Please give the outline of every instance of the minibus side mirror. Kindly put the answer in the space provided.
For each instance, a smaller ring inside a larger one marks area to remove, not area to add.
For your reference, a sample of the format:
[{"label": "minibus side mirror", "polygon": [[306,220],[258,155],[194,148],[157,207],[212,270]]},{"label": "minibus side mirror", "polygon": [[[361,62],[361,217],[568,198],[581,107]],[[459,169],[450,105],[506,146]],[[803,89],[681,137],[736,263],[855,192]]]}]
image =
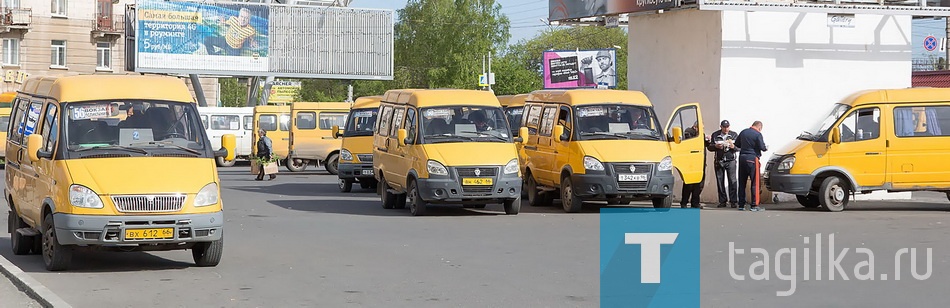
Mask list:
[{"label": "minibus side mirror", "polygon": [[552,135],[552,137],[556,138],[561,141],[563,141],[567,140],[564,135],[565,126],[561,125],[556,125],[553,130]]},{"label": "minibus side mirror", "polygon": [[840,131],[839,127],[834,127],[830,133],[829,139],[830,143],[837,144],[841,143],[840,142]]},{"label": "minibus side mirror", "polygon": [[527,140],[529,136],[529,132],[528,128],[523,126],[519,130],[518,136],[524,140]]},{"label": "minibus side mirror", "polygon": [[331,129],[331,134],[334,139],[338,139],[341,135],[340,132],[340,127],[337,125],[333,125]]},{"label": "minibus side mirror", "polygon": [[404,146],[408,143],[406,141],[408,134],[406,129],[399,129],[397,132],[397,138],[400,146]]},{"label": "minibus side mirror", "polygon": [[41,150],[43,142],[42,135],[38,134],[32,134],[28,137],[27,144],[27,150],[29,158],[32,162],[37,162],[41,158],[45,158],[49,159],[52,158],[52,154],[53,153]]},{"label": "minibus side mirror", "polygon": [[682,128],[680,127],[673,127],[671,130],[672,137],[675,144],[680,144],[682,140],[681,141],[682,133]]},{"label": "minibus side mirror", "polygon": [[231,161],[235,159],[236,143],[236,136],[232,134],[224,134],[221,138],[221,142],[222,148],[214,152],[215,157],[223,157],[225,161]]}]

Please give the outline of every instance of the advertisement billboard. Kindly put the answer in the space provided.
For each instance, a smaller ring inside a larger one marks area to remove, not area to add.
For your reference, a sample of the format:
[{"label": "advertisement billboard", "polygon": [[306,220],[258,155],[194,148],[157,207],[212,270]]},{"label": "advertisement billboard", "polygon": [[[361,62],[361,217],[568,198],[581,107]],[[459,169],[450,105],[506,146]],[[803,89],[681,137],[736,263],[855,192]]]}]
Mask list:
[{"label": "advertisement billboard", "polygon": [[677,5],[678,0],[570,0],[549,0],[549,21],[556,21],[589,17],[611,15],[671,8]]},{"label": "advertisement billboard", "polygon": [[544,88],[549,89],[574,88],[593,88],[600,87],[615,88],[617,84],[616,49],[601,49],[597,50],[545,51],[543,55],[543,66]]},{"label": "advertisement billboard", "polygon": [[269,71],[269,26],[268,21],[270,8],[265,5],[249,3],[233,4],[153,0],[137,0],[136,29],[137,52],[136,65],[140,71],[147,71],[151,69],[174,70],[189,72],[211,71],[220,72],[258,72],[265,73]]},{"label": "advertisement billboard", "polygon": [[268,99],[268,103],[290,103],[294,102],[302,87],[302,83],[299,81],[274,81],[271,86]]}]

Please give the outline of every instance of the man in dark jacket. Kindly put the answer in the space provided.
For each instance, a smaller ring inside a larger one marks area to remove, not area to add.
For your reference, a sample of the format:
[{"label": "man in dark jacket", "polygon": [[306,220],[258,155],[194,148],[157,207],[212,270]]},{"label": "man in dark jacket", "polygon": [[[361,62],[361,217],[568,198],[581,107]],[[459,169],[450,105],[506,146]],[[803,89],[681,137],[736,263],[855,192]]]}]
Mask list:
[{"label": "man in dark jacket", "polygon": [[[717,181],[718,197],[718,208],[726,207],[727,200],[734,209],[737,205],[737,174],[736,153],[739,151],[735,144],[738,134],[730,129],[730,124],[728,120],[723,120],[720,125],[721,129],[711,134],[710,141],[707,146],[707,150],[715,153],[714,168]],[[725,179],[728,179],[728,189],[726,185]]]},{"label": "man in dark jacket", "polygon": [[760,167],[759,158],[762,152],[767,151],[761,131],[762,125],[762,121],[755,121],[751,127],[743,130],[738,136],[736,146],[740,148],[739,157],[739,206],[739,210],[744,210],[744,206],[746,202],[745,190],[748,178],[752,184],[751,191],[752,195],[749,202],[751,211],[762,211],[759,191],[760,187]]},{"label": "man in dark jacket", "polygon": [[[264,129],[260,129],[259,132],[260,137],[257,143],[257,147],[256,151],[257,157],[261,158],[265,160],[270,160],[273,154],[272,147],[272,142],[270,138],[266,136],[266,132]],[[263,180],[264,174],[264,166],[261,164],[257,178],[255,180],[259,181]],[[276,178],[276,174],[269,174],[269,180],[272,180]]]},{"label": "man in dark jacket", "polygon": [[[705,207],[700,203],[700,195],[704,187],[705,179],[706,162],[705,151],[704,153],[703,162],[704,162],[702,179],[699,183],[689,184],[684,183],[682,189],[681,208],[686,208],[689,201],[690,207],[702,209]],[[693,126],[684,130],[684,140],[702,136],[705,140],[705,144],[708,148],[710,139],[703,133],[699,131],[699,125],[697,120]]]}]

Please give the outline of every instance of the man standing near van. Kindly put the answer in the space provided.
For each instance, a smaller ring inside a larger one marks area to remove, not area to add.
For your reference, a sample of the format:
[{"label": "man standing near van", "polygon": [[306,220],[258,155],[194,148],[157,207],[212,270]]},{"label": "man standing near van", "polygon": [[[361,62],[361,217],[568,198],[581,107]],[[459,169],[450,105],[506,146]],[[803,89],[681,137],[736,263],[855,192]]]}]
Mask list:
[{"label": "man standing near van", "polygon": [[[257,157],[267,160],[270,160],[272,156],[272,142],[270,138],[266,136],[266,132],[263,128],[259,130],[260,137],[257,143],[257,147],[256,151]],[[256,180],[259,181],[263,180],[264,174],[264,167],[265,166],[261,165]],[[276,174],[269,174],[269,180],[272,180],[276,178]]]},{"label": "man standing near van", "polygon": [[761,121],[754,121],[753,125],[739,133],[736,145],[740,149],[739,156],[739,189],[738,194],[739,202],[738,206],[739,210],[743,210],[746,203],[745,191],[747,182],[747,178],[752,181],[751,193],[752,195],[749,202],[751,211],[762,211],[759,191],[761,182],[760,177],[759,158],[762,152],[767,151],[761,131],[763,126]]},{"label": "man standing near van", "polygon": [[[737,149],[735,143],[738,136],[736,132],[730,130],[730,124],[728,120],[722,120],[720,127],[722,129],[711,134],[711,141],[707,146],[707,150],[715,153],[714,168],[717,182],[718,194],[718,208],[726,207],[727,200],[733,209],[737,207],[737,170],[736,155]],[[726,185],[725,179],[728,179],[728,189]]]},{"label": "man standing near van", "polygon": [[[688,184],[684,183],[682,189],[681,208],[687,208],[687,201],[692,208],[704,209],[704,206],[700,202],[700,196],[705,184],[706,156],[704,151],[703,163],[704,161],[702,181],[692,184]],[[684,130],[684,140],[694,138],[702,135],[706,146],[709,147],[710,139],[705,134],[699,131],[699,125],[697,120],[691,127]]]}]

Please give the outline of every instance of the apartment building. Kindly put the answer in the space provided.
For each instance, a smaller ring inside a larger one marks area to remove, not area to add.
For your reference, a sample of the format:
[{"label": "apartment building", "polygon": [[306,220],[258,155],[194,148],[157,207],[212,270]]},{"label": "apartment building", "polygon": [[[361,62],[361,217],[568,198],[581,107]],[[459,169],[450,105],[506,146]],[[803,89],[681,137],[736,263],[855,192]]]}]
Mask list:
[{"label": "apartment building", "polygon": [[[127,4],[134,4],[133,0],[1,0],[3,5],[0,11],[0,32],[2,64],[2,91],[16,91],[27,77],[36,75],[49,76],[88,74],[135,74],[125,70],[125,22],[124,13]],[[215,78],[202,78],[201,83],[207,100],[211,106],[218,100],[218,84]],[[183,78],[190,88],[190,79]]]}]

